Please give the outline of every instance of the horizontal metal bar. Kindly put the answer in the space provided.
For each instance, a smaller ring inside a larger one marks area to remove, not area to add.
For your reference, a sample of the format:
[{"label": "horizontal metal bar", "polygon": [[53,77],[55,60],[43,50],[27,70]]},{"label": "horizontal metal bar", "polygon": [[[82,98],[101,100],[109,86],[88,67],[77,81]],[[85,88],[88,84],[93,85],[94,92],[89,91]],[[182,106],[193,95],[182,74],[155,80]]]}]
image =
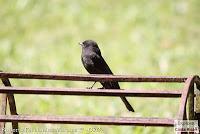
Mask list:
[{"label": "horizontal metal bar", "polygon": [[184,77],[180,77],[162,76],[154,76],[144,77],[140,76],[124,75],[107,75],[99,74],[87,75],[63,74],[46,74],[30,73],[26,73],[4,72],[0,72],[0,78],[7,78],[26,79],[37,79],[56,80],[61,80],[80,81],[109,81],[128,82],[181,82],[179,83],[184,82],[188,78]]},{"label": "horizontal metal bar", "polygon": [[162,118],[148,118],[130,117],[105,117],[87,116],[45,116],[40,116],[22,115],[0,115],[0,122],[9,122],[16,121],[20,123],[47,123],[66,124],[84,124],[103,125],[128,125],[147,126],[162,126],[169,127],[174,125],[174,119]]},{"label": "horizontal metal bar", "polygon": [[89,96],[87,95],[94,96],[126,96],[145,97],[181,97],[182,92],[181,89],[171,90],[154,90],[134,89],[127,90],[117,89],[86,89],[68,88],[40,88],[20,87],[0,87],[0,93],[4,93],[23,94],[42,94],[61,95],[72,95]]}]

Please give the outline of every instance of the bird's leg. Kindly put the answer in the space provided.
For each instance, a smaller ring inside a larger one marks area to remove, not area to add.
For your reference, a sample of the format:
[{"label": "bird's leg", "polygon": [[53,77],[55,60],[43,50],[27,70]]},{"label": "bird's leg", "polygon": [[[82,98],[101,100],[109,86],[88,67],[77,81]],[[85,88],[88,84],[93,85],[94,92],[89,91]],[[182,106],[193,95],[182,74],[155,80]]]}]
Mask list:
[{"label": "bird's leg", "polygon": [[87,89],[92,89],[96,82],[96,80],[91,87],[87,87]]}]

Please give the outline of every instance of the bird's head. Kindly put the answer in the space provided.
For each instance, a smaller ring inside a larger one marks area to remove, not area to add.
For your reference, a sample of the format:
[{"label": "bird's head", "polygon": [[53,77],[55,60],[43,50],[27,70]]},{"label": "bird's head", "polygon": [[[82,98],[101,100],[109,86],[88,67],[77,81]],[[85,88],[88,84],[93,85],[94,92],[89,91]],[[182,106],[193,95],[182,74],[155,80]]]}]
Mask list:
[{"label": "bird's head", "polygon": [[86,40],[78,44],[82,46],[82,48],[86,48],[84,49],[91,48],[98,48],[98,46],[96,42],[92,40]]}]

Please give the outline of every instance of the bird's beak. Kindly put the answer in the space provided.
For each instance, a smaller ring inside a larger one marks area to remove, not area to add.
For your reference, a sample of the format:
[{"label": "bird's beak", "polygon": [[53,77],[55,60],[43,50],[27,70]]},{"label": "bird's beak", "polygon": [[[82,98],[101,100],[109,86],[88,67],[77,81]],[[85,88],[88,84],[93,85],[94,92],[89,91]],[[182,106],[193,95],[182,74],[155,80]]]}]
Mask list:
[{"label": "bird's beak", "polygon": [[82,46],[84,44],[81,42],[77,43]]}]

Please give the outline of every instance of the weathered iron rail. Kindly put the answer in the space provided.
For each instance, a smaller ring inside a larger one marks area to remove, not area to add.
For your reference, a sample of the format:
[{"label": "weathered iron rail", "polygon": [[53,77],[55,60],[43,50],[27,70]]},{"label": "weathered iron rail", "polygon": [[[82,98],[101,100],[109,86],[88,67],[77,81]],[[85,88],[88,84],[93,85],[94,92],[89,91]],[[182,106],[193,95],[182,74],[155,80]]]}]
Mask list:
[{"label": "weathered iron rail", "polygon": [[10,73],[4,72],[0,72],[0,78],[6,78],[25,79],[38,79],[55,80],[59,80],[78,81],[109,81],[128,82],[175,82],[183,83],[186,81],[187,77],[181,77],[163,76],[152,76],[146,77],[142,76],[126,75],[105,75],[101,74],[95,75],[84,75],[60,74],[47,74],[43,73],[39,74],[31,73],[13,73],[15,72]]},{"label": "weathered iron rail", "polygon": [[[196,83],[198,90],[200,87],[200,79],[198,76],[184,77],[176,77],[154,76],[146,77],[138,76],[110,75],[77,75],[55,74],[46,74],[24,73],[14,73],[0,72],[0,77],[4,83],[5,87],[0,87],[0,93],[3,93],[1,106],[2,108],[0,118],[0,129],[4,128],[5,126],[4,122],[12,122],[13,126],[13,129],[18,129],[18,123],[44,123],[79,124],[85,124],[108,125],[127,125],[150,126],[167,126],[165,127],[173,126],[175,119],[194,119],[194,83]],[[17,115],[16,107],[13,93],[14,94],[29,94],[52,95],[63,95],[102,96],[118,96],[141,97],[167,97],[171,98],[175,97],[179,97],[181,98],[179,110],[177,117],[173,119],[165,118],[149,118],[127,117],[93,117],[89,116],[87,117],[83,116],[79,117],[75,116],[51,116],[21,115]],[[107,81],[130,82],[143,82],[180,83],[184,83],[184,88],[182,89],[161,90],[159,89],[150,90],[138,89],[123,90],[115,89],[106,89],[102,90],[98,89],[93,89],[67,88],[55,88],[21,87],[11,87],[9,80],[9,78],[20,79],[33,79],[56,80],[81,81]],[[10,107],[11,115],[6,115],[6,98],[8,98],[9,105]],[[188,101],[188,113],[186,110],[186,105]],[[19,134],[16,131],[15,134]],[[5,80],[7,81],[5,84]]]},{"label": "weathered iron rail", "polygon": [[136,89],[125,90],[113,89],[106,89],[102,90],[98,89],[86,89],[68,88],[40,88],[20,87],[0,87],[0,93],[4,93],[21,94],[33,94],[58,95],[72,95],[87,96],[91,95],[92,96],[113,96],[120,97],[118,96],[143,97],[181,97],[182,91],[181,93],[181,89],[177,90],[172,90],[174,89],[168,90],[162,90],[156,89],[152,90]]},{"label": "weathered iron rail", "polygon": [[77,117],[71,116],[48,116],[42,116],[24,115],[10,115],[12,116],[4,115],[0,115],[1,122],[2,121],[8,122],[15,121],[23,123],[48,123],[67,124],[90,124],[97,125],[95,124],[102,125],[129,125],[148,126],[162,126],[166,127],[173,126],[174,124],[174,119],[160,118],[148,118],[130,117],[100,117],[94,116],[96,117],[86,116]]}]

